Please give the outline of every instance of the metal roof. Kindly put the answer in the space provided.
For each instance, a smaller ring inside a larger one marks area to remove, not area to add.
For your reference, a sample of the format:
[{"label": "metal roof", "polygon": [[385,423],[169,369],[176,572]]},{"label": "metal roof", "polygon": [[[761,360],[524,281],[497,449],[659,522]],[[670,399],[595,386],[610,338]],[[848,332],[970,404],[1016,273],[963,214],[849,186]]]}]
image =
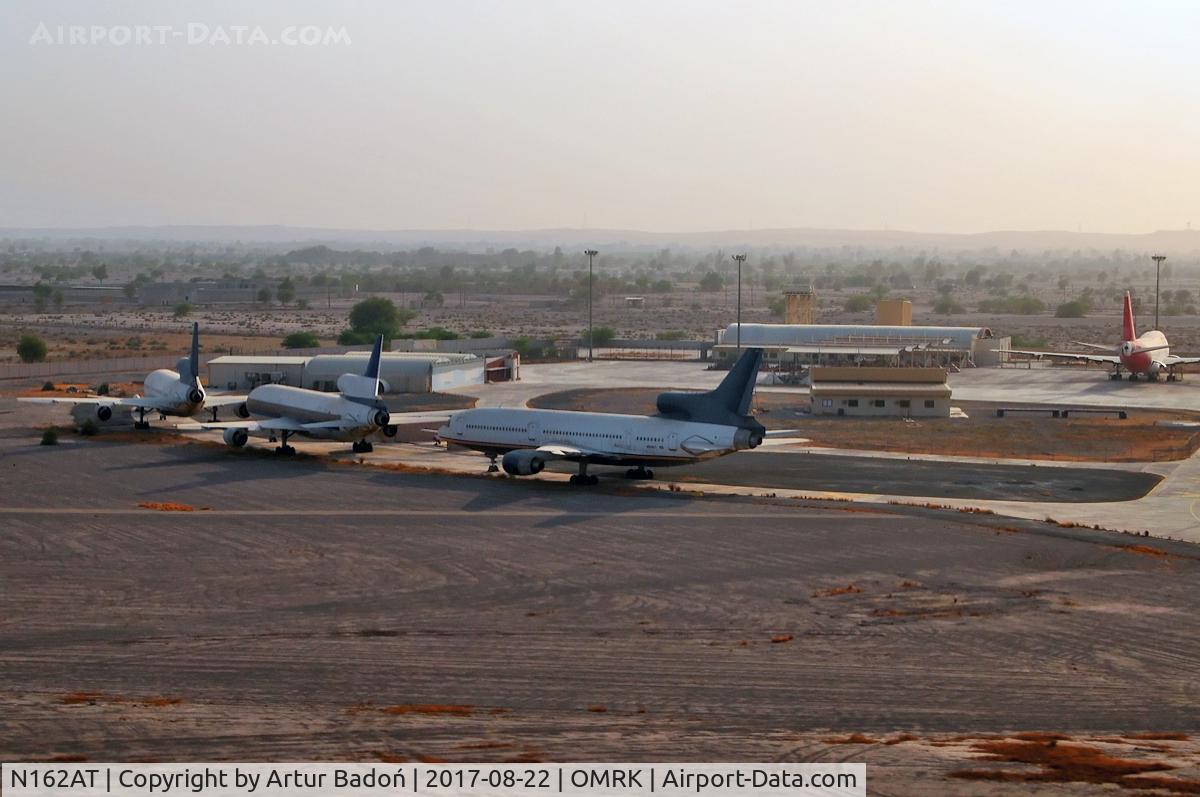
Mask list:
[{"label": "metal roof", "polygon": [[814,397],[843,396],[901,396],[905,397],[916,396],[932,398],[950,398],[951,390],[947,384],[902,382],[882,383],[834,382],[819,382],[811,384],[810,395]]},{"label": "metal roof", "polygon": [[[929,348],[971,350],[973,340],[991,337],[991,330],[985,327],[885,326],[865,325],[743,324],[741,330],[741,346],[770,346],[853,345],[906,347],[919,344]],[[732,324],[720,332],[722,345],[737,340],[737,324]]]},{"label": "metal roof", "polygon": [[250,355],[224,355],[208,361],[209,365],[218,364],[241,365],[258,365],[262,366],[277,365],[304,365],[309,361],[310,357],[296,356]]}]

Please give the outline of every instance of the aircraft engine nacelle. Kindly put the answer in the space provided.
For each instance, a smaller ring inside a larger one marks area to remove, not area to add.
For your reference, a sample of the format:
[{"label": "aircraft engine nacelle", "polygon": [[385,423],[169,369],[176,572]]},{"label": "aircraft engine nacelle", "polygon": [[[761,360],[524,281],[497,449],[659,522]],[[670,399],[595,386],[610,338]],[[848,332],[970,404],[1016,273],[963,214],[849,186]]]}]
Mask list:
[{"label": "aircraft engine nacelle", "polygon": [[506,473],[516,476],[534,475],[541,472],[544,468],[546,460],[544,456],[536,451],[522,450],[508,452],[502,457],[502,466]]},{"label": "aircraft engine nacelle", "polygon": [[763,443],[763,436],[762,432],[752,429],[742,428],[735,432],[733,440],[733,448],[736,450],[744,450],[756,448]]},{"label": "aircraft engine nacelle", "polygon": [[247,405],[245,401],[237,406],[236,410],[236,414],[241,418],[245,419],[249,418],[251,414]]},{"label": "aircraft engine nacelle", "polygon": [[398,431],[397,426],[388,424],[382,427],[382,431],[385,436],[390,438],[394,438]]},{"label": "aircraft engine nacelle", "polygon": [[245,429],[235,428],[225,429],[223,434],[224,442],[232,447],[239,448],[243,446],[247,443],[249,435]]},{"label": "aircraft engine nacelle", "polygon": [[390,421],[390,413],[386,410],[380,409],[373,413],[371,417],[372,422],[375,426],[386,429],[389,425]]},{"label": "aircraft engine nacelle", "polygon": [[1156,377],[1162,370],[1164,366],[1162,362],[1154,360],[1149,363],[1148,371],[1151,375]]},{"label": "aircraft engine nacelle", "polygon": [[200,389],[193,387],[187,392],[187,399],[190,404],[200,404],[204,399],[204,394]]},{"label": "aircraft engine nacelle", "polygon": [[107,405],[101,405],[97,407],[96,414],[97,417],[100,421],[105,422],[109,421],[112,417],[113,413],[112,407]]}]

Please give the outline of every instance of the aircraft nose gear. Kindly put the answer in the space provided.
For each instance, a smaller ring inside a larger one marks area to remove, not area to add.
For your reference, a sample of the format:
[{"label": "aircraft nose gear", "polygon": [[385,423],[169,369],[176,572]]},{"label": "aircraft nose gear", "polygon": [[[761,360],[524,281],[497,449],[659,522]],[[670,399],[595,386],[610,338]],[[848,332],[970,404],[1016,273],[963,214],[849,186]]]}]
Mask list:
[{"label": "aircraft nose gear", "polygon": [[499,467],[496,462],[498,454],[493,453],[489,453],[490,464],[489,465],[487,471],[489,473],[499,472]]},{"label": "aircraft nose gear", "polygon": [[212,420],[214,423],[218,421],[217,415],[218,417],[218,407],[214,406],[214,407],[209,408],[211,412],[212,416]]},{"label": "aircraft nose gear", "polygon": [[352,449],[354,453],[369,453],[373,451],[373,444],[366,440],[353,442]]}]

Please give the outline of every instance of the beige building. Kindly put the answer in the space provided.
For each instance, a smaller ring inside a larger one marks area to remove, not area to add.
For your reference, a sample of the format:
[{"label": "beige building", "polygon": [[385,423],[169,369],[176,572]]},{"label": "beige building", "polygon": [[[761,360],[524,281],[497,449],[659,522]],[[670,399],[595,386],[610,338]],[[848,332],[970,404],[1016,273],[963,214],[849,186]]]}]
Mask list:
[{"label": "beige building", "polygon": [[897,417],[949,417],[951,393],[945,369],[916,367],[900,369],[884,367],[815,367],[810,370],[811,378],[810,396],[812,414],[817,415]]},{"label": "beige building", "polygon": [[876,325],[883,326],[912,326],[912,302],[906,299],[881,299],[876,306]]}]

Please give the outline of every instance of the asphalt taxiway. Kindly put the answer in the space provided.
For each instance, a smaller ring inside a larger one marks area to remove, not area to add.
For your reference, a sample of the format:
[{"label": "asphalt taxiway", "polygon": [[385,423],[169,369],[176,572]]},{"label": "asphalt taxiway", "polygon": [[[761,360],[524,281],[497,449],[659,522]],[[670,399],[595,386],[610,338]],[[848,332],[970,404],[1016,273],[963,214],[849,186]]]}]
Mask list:
[{"label": "asphalt taxiway", "polygon": [[0,670],[0,757],[13,760],[66,755],[102,759],[508,758],[768,758],[797,751],[816,761],[846,754],[818,740],[831,733],[907,730],[919,738],[995,729],[1051,729],[1068,733],[1195,729],[1200,628],[1193,587],[1200,565],[1190,545],[1139,547],[1137,538],[954,513],[648,494],[585,493],[557,483],[410,474],[235,451],[200,443],[169,445],[74,439],[44,448],[27,429],[6,429],[0,437]]}]

